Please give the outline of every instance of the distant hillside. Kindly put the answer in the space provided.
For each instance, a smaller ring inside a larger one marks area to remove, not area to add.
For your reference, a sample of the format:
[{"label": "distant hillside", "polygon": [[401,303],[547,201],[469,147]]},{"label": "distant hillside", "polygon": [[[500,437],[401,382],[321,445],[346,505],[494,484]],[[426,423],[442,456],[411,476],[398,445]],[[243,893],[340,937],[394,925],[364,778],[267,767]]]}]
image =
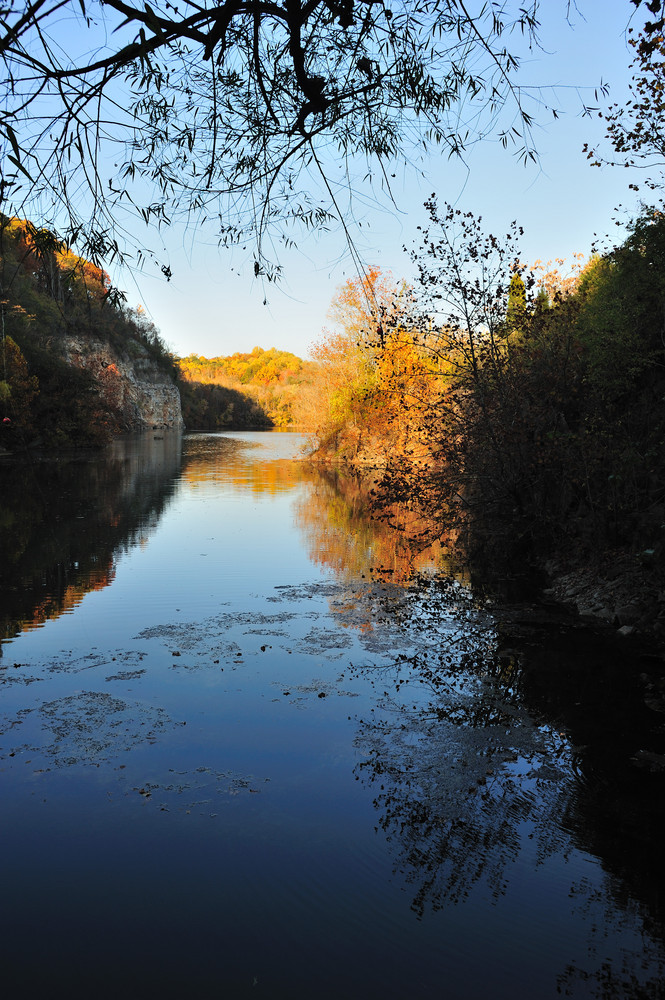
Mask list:
[{"label": "distant hillside", "polygon": [[141,310],[128,309],[111,287],[109,276],[97,266],[73,253],[50,232],[26,221],[0,216],[0,312],[2,320],[0,350],[0,449],[14,451],[35,445],[52,448],[102,445],[116,433],[153,427],[179,426],[182,422],[174,362],[156,330]]},{"label": "distant hillside", "polygon": [[189,429],[205,429],[278,427],[283,428],[298,422],[296,413],[298,400],[302,387],[311,380],[314,365],[289,352],[256,347],[249,353],[239,353],[210,359],[193,354],[177,361],[182,380],[180,384],[184,421]]}]

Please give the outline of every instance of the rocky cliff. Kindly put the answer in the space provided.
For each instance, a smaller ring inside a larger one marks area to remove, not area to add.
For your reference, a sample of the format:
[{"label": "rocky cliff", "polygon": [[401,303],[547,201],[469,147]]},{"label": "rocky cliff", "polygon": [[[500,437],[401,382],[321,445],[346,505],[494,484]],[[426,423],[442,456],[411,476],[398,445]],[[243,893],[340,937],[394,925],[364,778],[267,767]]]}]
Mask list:
[{"label": "rocky cliff", "polygon": [[65,357],[69,363],[92,374],[97,381],[103,401],[116,415],[120,429],[126,432],[165,428],[181,429],[183,425],[179,390],[165,368],[152,358],[147,348],[136,340],[128,341],[124,350],[119,350],[108,342],[86,336],[66,335],[64,342]]}]

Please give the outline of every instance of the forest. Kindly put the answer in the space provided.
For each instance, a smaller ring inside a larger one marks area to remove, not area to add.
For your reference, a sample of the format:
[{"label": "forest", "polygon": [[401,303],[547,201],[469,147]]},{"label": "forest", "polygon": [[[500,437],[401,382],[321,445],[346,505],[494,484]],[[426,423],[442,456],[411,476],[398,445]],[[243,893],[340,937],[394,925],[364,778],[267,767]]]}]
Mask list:
[{"label": "forest", "polygon": [[112,286],[108,274],[90,261],[77,255],[49,230],[28,221],[0,215],[0,312],[2,323],[2,369],[0,373],[0,405],[3,410],[0,427],[0,446],[7,451],[24,451],[27,447],[53,449],[103,446],[115,435],[128,429],[113,394],[114,365],[105,362],[96,375],[73,362],[68,351],[68,338],[107,343],[112,355],[149,358],[168,378],[176,375],[174,360],[143,309],[130,309]]},{"label": "forest", "polygon": [[606,572],[639,572],[658,610],[665,525],[665,332],[665,217],[658,209],[644,209],[620,245],[601,254],[527,267],[520,260],[518,226],[501,238],[487,233],[474,215],[441,205],[433,195],[426,205],[429,220],[411,254],[418,278],[412,285],[374,267],[340,287],[330,307],[331,325],[311,347],[311,361],[274,348],[209,359],[194,354],[180,360],[170,353],[145,314],[113,299],[108,275],[29,222],[2,220],[4,370],[0,390],[3,409],[2,446],[10,452],[34,444],[46,449],[101,445],[124,429],[96,377],[70,363],[63,354],[64,333],[93,334],[122,351],[146,351],[178,382],[186,427],[191,430],[297,427],[310,433],[311,460],[319,464],[372,470],[371,506],[376,516],[394,520],[398,506],[426,525],[424,546],[440,525],[472,553],[540,566],[557,557],[565,564],[594,562]]},{"label": "forest", "polygon": [[648,208],[633,222],[626,240],[609,252],[527,268],[520,263],[518,226],[501,239],[485,233],[474,215],[438,204],[434,195],[427,204],[429,223],[412,255],[420,277],[413,287],[373,269],[342,287],[331,311],[338,327],[315,344],[313,355],[319,367],[301,402],[317,429],[314,461],[377,470],[370,502],[375,514],[392,520],[399,502],[412,514],[456,532],[470,559],[481,554],[485,564],[542,566],[557,558],[566,566],[592,564],[606,575],[635,574],[650,621],[661,612],[665,518],[665,345],[665,215]]},{"label": "forest", "polygon": [[293,426],[299,419],[298,398],[304,387],[312,378],[315,366],[291,353],[273,348],[266,350],[257,346],[249,353],[237,352],[230,356],[209,359],[195,354],[177,360],[179,383],[185,425],[191,429],[208,430],[278,427],[282,429]]},{"label": "forest", "polygon": [[30,447],[58,448],[103,446],[115,435],[128,429],[107,385],[111,364],[93,374],[70,359],[67,344],[72,336],[86,343],[108,343],[112,356],[136,357],[143,353],[178,385],[185,426],[193,430],[285,428],[294,424],[298,393],[311,378],[315,366],[284,350],[256,348],[250,353],[208,359],[194,354],[181,359],[172,354],[142,307],[131,309],[113,287],[108,274],[90,261],[75,254],[51,232],[29,221],[4,217],[0,219],[0,275],[3,346],[3,370],[0,382],[0,402],[3,406],[1,447],[10,452]]},{"label": "forest", "polygon": [[[665,0],[546,4],[541,0],[183,0],[6,0],[0,15],[0,671],[4,872],[3,975],[10,996],[109,997],[184,997],[459,1000],[662,1000],[665,977],[665,725]],[[153,286],[158,300],[138,305],[119,289]],[[302,316],[309,316],[311,347],[293,355]],[[327,326],[314,321],[326,286]],[[621,61],[627,43],[635,57],[628,75]]]},{"label": "forest", "polygon": [[[0,393],[4,409],[2,446],[14,450],[20,440],[54,446],[102,443],[122,428],[112,406],[102,404],[94,378],[70,365],[61,348],[63,333],[93,331],[107,341],[146,350],[179,381],[186,425],[191,429],[297,426],[311,431],[313,461],[379,470],[371,495],[375,512],[390,519],[397,501],[457,529],[470,551],[510,553],[516,561],[544,563],[551,559],[605,562],[604,572],[640,568],[657,608],[661,608],[665,483],[665,219],[656,194],[652,208],[644,202],[621,244],[566,263],[527,265],[520,254],[518,223],[504,236],[488,233],[473,214],[441,203],[434,193],[425,205],[429,220],[410,253],[417,279],[408,284],[372,266],[341,288],[331,308],[332,327],[313,345],[311,363],[274,348],[215,358],[173,358],[143,312],[126,308],[94,254],[87,260],[48,230],[7,215],[1,225],[4,363]],[[591,166],[610,163],[644,166],[646,192],[662,189],[662,74],[665,49],[662,3],[645,5],[652,18],[629,40],[634,50],[631,103],[603,111],[610,154],[586,148]],[[13,128],[6,132],[20,173],[21,163]],[[268,273],[266,261],[256,259],[255,274]]]}]

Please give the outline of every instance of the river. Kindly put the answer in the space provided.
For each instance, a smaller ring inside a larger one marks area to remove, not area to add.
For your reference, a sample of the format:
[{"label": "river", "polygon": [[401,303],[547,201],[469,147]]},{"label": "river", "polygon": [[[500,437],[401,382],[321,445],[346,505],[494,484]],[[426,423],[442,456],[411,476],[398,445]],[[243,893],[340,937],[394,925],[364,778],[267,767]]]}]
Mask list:
[{"label": "river", "polygon": [[400,533],[367,518],[364,496],[298,463],[299,434],[231,432],[222,434],[144,436],[72,462],[21,462],[1,465],[0,762],[1,972],[5,996],[299,998],[439,998],[443,1000],[662,997],[664,976],[664,778],[648,765],[662,752],[665,703],[649,678],[663,666],[654,652],[526,607],[505,608],[475,596],[437,547],[418,553]]}]

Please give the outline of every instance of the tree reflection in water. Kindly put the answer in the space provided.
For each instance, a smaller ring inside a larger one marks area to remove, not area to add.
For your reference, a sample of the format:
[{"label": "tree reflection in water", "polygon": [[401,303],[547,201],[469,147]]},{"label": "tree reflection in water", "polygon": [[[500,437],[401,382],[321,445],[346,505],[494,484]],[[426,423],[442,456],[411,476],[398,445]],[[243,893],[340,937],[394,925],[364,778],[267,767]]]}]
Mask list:
[{"label": "tree reflection in water", "polygon": [[[379,823],[398,853],[398,866],[415,890],[412,906],[421,918],[427,908],[437,909],[468,896],[475,883],[484,882],[496,899],[505,891],[507,871],[523,848],[523,838],[532,839],[541,858],[561,849],[566,836],[553,819],[563,811],[569,793],[565,785],[568,745],[554,732],[536,724],[516,698],[510,686],[500,689],[500,678],[490,665],[494,632],[482,636],[487,619],[481,618],[470,641],[468,613],[458,635],[447,629],[443,642],[399,659],[374,682],[381,687],[380,717],[359,720],[357,744],[363,755],[356,773],[375,791],[374,804],[380,814]],[[438,604],[444,617],[449,606],[448,587],[430,581],[423,586],[417,605],[426,604],[428,616],[436,621]],[[497,671],[510,681],[509,674],[501,665]],[[467,648],[473,643],[482,643],[474,651]]]},{"label": "tree reflection in water", "polygon": [[[448,574],[453,572],[452,552],[457,537],[454,532],[442,531],[441,524],[419,512],[397,507],[386,509],[386,519],[378,520],[371,517],[373,491],[376,481],[371,472],[364,476],[339,469],[320,468],[304,465],[303,474],[309,481],[310,489],[295,505],[296,522],[306,541],[310,557],[314,563],[333,569],[339,578],[351,580],[367,578],[399,585],[406,584],[420,574],[434,572]],[[466,579],[464,568],[455,567],[457,579]]]},{"label": "tree reflection in water", "polygon": [[[349,669],[370,677],[379,697],[371,716],[357,720],[358,778],[372,789],[378,821],[394,852],[394,867],[412,891],[412,908],[420,918],[484,891],[497,900],[530,873],[551,864],[570,886],[569,858],[578,850],[601,862],[592,878],[579,878],[569,887],[568,919],[581,919],[587,936],[559,978],[558,993],[607,998],[661,998],[665,959],[662,887],[665,882],[660,833],[665,825],[663,777],[636,771],[633,755],[648,740],[648,750],[663,753],[663,721],[645,706],[638,649],[631,664],[625,648],[617,650],[613,636],[576,628],[559,616],[528,608],[508,610],[508,625],[501,626],[453,577],[417,577],[418,568],[433,565],[432,550],[418,549],[417,540],[370,520],[359,483],[327,476],[297,513],[316,558],[356,585],[345,602],[330,605],[353,628],[391,616],[403,638],[413,641],[413,654],[396,654],[390,666],[360,665]],[[373,586],[357,587],[358,576],[373,578]]]}]

